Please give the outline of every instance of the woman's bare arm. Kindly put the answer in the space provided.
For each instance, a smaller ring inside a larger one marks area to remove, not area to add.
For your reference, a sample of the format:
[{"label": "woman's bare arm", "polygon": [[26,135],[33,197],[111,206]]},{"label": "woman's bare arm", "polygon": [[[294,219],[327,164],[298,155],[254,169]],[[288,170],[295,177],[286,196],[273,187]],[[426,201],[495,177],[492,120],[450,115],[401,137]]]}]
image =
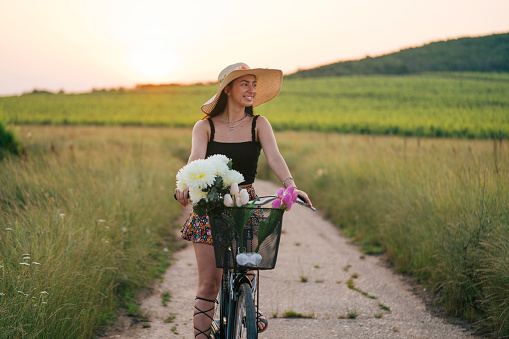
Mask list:
[{"label": "woman's bare arm", "polygon": [[[288,187],[295,184],[285,160],[279,151],[275,137],[271,126],[267,119],[261,116],[257,120],[257,135],[265,154],[269,166],[278,178],[280,182],[284,182],[284,186]],[[313,205],[305,192],[297,189],[296,192],[311,206]]]},{"label": "woman's bare arm", "polygon": [[[199,159],[204,159],[206,154],[207,149],[207,145],[210,133],[210,127],[209,123],[205,120],[200,120],[194,125],[192,133],[192,144],[191,153],[188,160],[188,163]],[[175,190],[175,195],[180,204],[185,207],[189,204],[188,192],[188,188],[181,191],[177,188]]]}]

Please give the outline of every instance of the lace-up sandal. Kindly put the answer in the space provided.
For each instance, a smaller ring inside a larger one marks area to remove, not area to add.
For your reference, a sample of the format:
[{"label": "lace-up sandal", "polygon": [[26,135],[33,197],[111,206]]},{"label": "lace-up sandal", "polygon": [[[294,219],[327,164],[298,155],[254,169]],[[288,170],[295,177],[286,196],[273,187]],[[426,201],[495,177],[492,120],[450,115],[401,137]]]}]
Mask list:
[{"label": "lace-up sandal", "polygon": [[[211,303],[213,303],[213,305],[210,309],[206,310],[202,310],[197,307],[196,305],[194,306],[196,310],[193,316],[194,317],[202,314],[210,319],[212,324],[213,318],[214,317],[210,315],[207,313],[213,311],[215,307],[215,303],[217,303],[217,300],[211,300],[199,297],[196,297],[195,300],[200,300],[205,301]],[[199,333],[195,334],[195,338],[196,338],[201,335],[205,336],[205,338],[209,338],[210,336],[211,324],[207,329],[203,330],[200,329],[194,326],[195,331]]]},{"label": "lace-up sandal", "polygon": [[[268,327],[268,322],[266,318],[261,312],[257,311],[257,319],[258,333],[263,333]],[[260,325],[264,326],[260,329]]]}]

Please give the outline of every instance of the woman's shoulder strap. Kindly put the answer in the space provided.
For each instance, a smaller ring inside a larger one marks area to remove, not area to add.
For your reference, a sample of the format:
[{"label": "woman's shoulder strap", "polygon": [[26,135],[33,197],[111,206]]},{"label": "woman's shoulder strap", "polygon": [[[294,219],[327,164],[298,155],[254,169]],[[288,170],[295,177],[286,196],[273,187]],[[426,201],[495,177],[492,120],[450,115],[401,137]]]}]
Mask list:
[{"label": "woman's shoulder strap", "polygon": [[209,141],[213,141],[214,139],[215,130],[214,125],[211,118],[206,119],[209,121],[210,126],[211,130],[210,139]]},{"label": "woman's shoulder strap", "polygon": [[259,116],[260,115],[256,115],[253,117],[252,124],[252,141],[255,142],[256,142],[256,121]]}]

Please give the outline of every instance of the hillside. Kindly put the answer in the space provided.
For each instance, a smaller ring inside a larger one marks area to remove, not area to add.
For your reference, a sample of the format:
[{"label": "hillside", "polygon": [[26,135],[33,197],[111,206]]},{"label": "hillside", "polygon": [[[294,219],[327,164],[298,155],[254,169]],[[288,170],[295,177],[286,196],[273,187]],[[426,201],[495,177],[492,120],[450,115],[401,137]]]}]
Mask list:
[{"label": "hillside", "polygon": [[505,33],[473,38],[468,37],[451,40],[434,42],[418,47],[404,49],[397,52],[376,57],[367,57],[361,60],[355,60],[339,62],[312,69],[302,70],[288,76],[290,78],[326,77],[348,75],[389,74],[407,74],[433,71],[448,72],[464,71],[475,72],[509,72],[509,33]]}]

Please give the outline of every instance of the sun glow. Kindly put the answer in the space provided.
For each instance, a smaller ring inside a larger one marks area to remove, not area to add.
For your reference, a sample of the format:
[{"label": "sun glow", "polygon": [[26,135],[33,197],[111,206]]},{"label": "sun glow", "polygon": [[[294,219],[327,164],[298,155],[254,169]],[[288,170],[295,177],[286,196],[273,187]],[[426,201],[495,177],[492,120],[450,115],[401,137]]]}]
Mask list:
[{"label": "sun glow", "polygon": [[137,72],[146,78],[142,80],[157,80],[168,75],[178,67],[179,61],[177,55],[160,41],[156,40],[152,40],[150,41],[145,41],[131,51],[127,57],[129,65]]}]

